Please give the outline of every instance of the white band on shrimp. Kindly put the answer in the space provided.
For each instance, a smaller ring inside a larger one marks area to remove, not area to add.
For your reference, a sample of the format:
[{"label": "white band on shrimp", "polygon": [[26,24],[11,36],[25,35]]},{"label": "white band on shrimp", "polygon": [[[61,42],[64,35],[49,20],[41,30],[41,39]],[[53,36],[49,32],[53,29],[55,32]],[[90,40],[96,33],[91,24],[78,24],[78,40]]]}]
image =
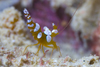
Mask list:
[{"label": "white band on shrimp", "polygon": [[53,33],[58,33],[58,30],[57,29],[53,29],[52,32]]},{"label": "white band on shrimp", "polygon": [[25,15],[26,18],[28,15]]},{"label": "white band on shrimp", "polygon": [[42,36],[42,33],[40,33],[42,32],[38,33],[37,37],[39,40]]},{"label": "white band on shrimp", "polygon": [[30,19],[26,21],[28,22],[26,23],[29,23],[33,20]]},{"label": "white band on shrimp", "polygon": [[52,41],[51,40],[51,36],[50,35],[46,36],[47,43],[48,42]]},{"label": "white band on shrimp", "polygon": [[43,29],[44,29],[44,34],[49,35],[51,35],[51,32],[48,27],[45,26]]},{"label": "white band on shrimp", "polygon": [[43,28],[44,30],[48,30],[50,29],[46,26],[44,26]]},{"label": "white band on shrimp", "polygon": [[31,18],[30,14],[27,18],[29,18],[27,19]]},{"label": "white band on shrimp", "polygon": [[23,12],[26,14],[29,14],[28,10],[25,8]]},{"label": "white band on shrimp", "polygon": [[35,32],[39,30],[40,26],[37,22],[34,30],[34,32]]},{"label": "white band on shrimp", "polygon": [[34,25],[35,24],[30,24],[32,25],[28,24],[28,27],[33,27]]},{"label": "white band on shrimp", "polygon": [[52,23],[52,27],[53,26],[56,24]]}]

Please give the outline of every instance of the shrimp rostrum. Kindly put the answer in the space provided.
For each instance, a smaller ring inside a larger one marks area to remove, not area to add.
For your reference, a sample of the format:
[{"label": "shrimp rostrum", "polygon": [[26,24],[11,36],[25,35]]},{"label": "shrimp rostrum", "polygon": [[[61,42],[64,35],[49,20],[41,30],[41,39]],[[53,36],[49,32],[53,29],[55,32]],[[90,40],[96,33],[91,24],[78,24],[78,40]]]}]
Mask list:
[{"label": "shrimp rostrum", "polygon": [[25,16],[27,19],[27,25],[29,30],[30,28],[30,31],[32,34],[34,38],[34,39],[38,41],[39,42],[33,45],[30,45],[26,46],[25,50],[24,49],[24,53],[26,49],[27,49],[27,47],[39,45],[36,55],[38,55],[40,49],[42,48],[43,54],[44,52],[43,46],[47,47],[48,48],[52,48],[52,51],[51,56],[54,50],[55,49],[60,52],[60,54],[61,56],[60,47],[55,44],[57,43],[53,40],[53,36],[54,37],[59,34],[57,28],[57,26],[53,23],[52,22],[53,30],[51,30],[47,27],[45,26],[43,27],[44,31],[43,33],[40,26],[38,23],[35,23],[33,22],[31,17],[27,9],[23,9],[25,10],[23,11]]}]

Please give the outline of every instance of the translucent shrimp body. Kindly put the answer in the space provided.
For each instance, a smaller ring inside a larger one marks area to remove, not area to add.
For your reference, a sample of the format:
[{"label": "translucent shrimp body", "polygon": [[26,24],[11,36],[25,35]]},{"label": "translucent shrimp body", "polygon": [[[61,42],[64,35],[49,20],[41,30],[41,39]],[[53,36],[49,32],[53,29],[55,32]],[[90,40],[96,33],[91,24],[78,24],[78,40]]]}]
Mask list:
[{"label": "translucent shrimp body", "polygon": [[[52,48],[52,51],[51,56],[52,54],[54,49],[59,50],[61,56],[61,54],[59,46],[57,46],[55,41],[53,41],[53,37],[54,37],[59,34],[57,28],[57,27],[53,22],[52,24],[53,28],[52,32],[48,27],[44,26],[43,30],[44,28],[44,32],[41,31],[41,28],[39,24],[37,23],[35,23],[33,22],[29,13],[26,8],[25,10],[24,8],[24,12],[23,10],[25,16],[27,19],[27,25],[29,30],[30,28],[30,31],[32,34],[34,38],[34,39],[38,41],[39,42],[33,45],[30,45],[26,46],[25,50],[23,51],[26,52],[24,51],[28,48],[26,47],[39,45],[38,50],[36,54],[38,55],[39,51],[41,48],[42,45],[42,50],[44,54],[44,51],[43,46],[47,47],[48,48]],[[51,47],[51,45],[52,45],[52,46]]]}]

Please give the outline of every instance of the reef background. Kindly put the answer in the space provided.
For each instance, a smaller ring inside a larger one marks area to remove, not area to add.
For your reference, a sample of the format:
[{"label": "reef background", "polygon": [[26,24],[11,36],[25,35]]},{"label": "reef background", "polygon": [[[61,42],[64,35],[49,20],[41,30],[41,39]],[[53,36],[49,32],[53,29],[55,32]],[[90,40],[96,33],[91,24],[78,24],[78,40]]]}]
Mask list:
[{"label": "reef background", "polygon": [[[34,20],[34,22],[39,23],[42,28],[45,26],[50,27],[48,28],[52,29],[52,22],[56,24],[57,25],[59,30],[60,30],[60,34],[55,37],[54,40],[60,48],[61,49],[62,57],[62,58],[68,56],[69,56],[74,59],[78,59],[83,57],[86,56],[95,55],[100,56],[100,41],[100,29],[99,31],[100,25],[99,21],[100,15],[100,10],[99,5],[100,7],[100,1],[98,0],[4,0],[6,1],[1,0],[0,3],[0,57],[3,58],[10,56],[8,55],[12,56],[10,59],[15,58],[21,57],[25,46],[36,43],[38,41],[34,40],[34,39],[28,29],[26,24],[26,20],[23,13],[23,9],[26,8],[27,8],[30,13],[32,17],[32,20]],[[28,53],[32,54],[36,53],[38,46],[33,46],[35,47],[28,47],[27,52],[26,50],[25,56]],[[59,58],[59,52],[58,52],[55,50],[53,54],[52,58]],[[45,50],[50,50],[46,53],[46,57],[50,57],[50,56],[52,49],[49,49],[44,47]],[[39,57],[43,56],[42,51],[39,52]],[[9,65],[8,61],[6,62],[1,63],[2,65],[8,63]],[[14,51],[14,55],[13,56],[13,51]],[[19,51],[19,55],[18,53]],[[7,55],[5,55],[6,53]],[[31,55],[33,56],[35,55]],[[93,58],[95,58],[94,56]],[[43,32],[43,29],[42,30]]]}]

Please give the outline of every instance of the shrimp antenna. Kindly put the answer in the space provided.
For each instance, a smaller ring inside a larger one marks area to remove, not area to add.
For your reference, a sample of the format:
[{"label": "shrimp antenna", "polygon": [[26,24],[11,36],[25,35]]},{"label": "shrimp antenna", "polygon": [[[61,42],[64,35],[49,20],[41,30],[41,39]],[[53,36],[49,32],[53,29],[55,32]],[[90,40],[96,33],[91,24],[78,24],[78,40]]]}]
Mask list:
[{"label": "shrimp antenna", "polygon": [[60,30],[59,34],[66,28],[67,28],[70,23],[71,23],[72,19],[79,7],[83,1],[79,3],[79,4],[72,17],[68,24],[61,30]]}]

